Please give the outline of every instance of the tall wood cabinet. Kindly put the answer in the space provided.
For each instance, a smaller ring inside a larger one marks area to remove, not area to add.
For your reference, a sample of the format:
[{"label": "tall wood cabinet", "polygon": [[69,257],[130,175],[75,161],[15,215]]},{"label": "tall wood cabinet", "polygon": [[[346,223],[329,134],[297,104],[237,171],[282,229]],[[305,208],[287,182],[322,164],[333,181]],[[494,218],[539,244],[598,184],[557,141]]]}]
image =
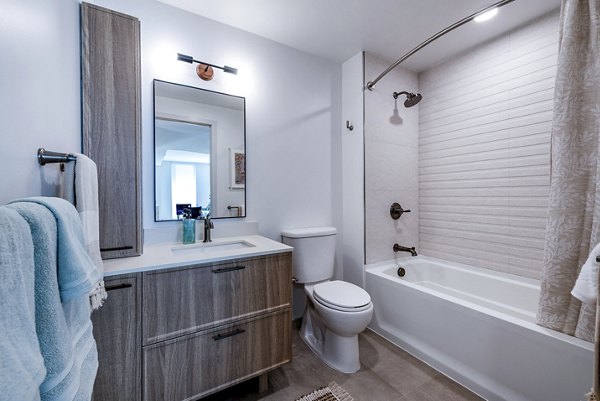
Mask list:
[{"label": "tall wood cabinet", "polygon": [[140,24],[137,18],[84,2],[81,7],[82,63],[82,109],[83,153],[96,162],[98,169],[99,209],[100,217],[100,247],[103,259],[139,255],[142,251],[141,210],[141,159],[140,136],[141,119],[140,92]]},{"label": "tall wood cabinet", "polygon": [[[194,400],[259,375],[264,386],[267,372],[291,360],[291,310],[292,280],[291,251],[263,256],[251,257],[144,272],[136,275],[116,276],[106,281],[109,289],[129,284],[133,287],[110,290],[108,304],[93,314],[94,328],[100,356],[100,365],[94,393],[94,400],[169,401]],[[130,376],[130,381],[121,376]]]}]

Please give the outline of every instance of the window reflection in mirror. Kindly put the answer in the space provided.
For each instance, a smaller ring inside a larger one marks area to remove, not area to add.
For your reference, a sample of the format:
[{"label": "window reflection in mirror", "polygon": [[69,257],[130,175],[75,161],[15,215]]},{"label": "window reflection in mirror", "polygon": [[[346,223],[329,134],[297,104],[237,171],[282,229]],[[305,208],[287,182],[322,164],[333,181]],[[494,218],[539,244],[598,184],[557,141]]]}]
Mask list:
[{"label": "window reflection in mirror", "polygon": [[209,213],[213,218],[236,217],[245,217],[245,98],[177,84],[154,80],[155,126],[155,221],[175,220],[181,218],[183,208],[200,206],[202,218]]}]

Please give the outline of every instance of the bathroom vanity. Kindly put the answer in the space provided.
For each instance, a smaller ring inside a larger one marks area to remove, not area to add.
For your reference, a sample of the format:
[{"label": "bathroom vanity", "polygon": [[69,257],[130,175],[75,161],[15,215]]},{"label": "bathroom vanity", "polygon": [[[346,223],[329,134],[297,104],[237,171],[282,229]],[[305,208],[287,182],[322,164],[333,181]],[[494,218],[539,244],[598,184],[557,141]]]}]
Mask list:
[{"label": "bathroom vanity", "polygon": [[106,304],[92,315],[99,354],[99,370],[94,389],[94,400],[115,400],[176,401],[200,398],[258,375],[261,389],[266,390],[267,372],[291,360],[291,334],[292,248],[260,236],[245,236],[216,240],[210,244],[176,245],[157,245],[146,248],[142,257],[105,261],[105,281],[109,296]]}]

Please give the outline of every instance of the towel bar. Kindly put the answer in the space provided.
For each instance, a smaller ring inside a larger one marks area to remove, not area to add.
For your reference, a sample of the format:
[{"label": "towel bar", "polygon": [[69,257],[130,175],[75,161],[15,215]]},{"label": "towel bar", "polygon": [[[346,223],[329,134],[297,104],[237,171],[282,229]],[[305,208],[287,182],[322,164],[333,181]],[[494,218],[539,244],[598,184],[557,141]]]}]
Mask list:
[{"label": "towel bar", "polygon": [[43,166],[48,163],[64,163],[78,160],[77,159],[76,156],[72,154],[55,152],[46,150],[43,148],[38,148],[37,155],[38,163]]}]

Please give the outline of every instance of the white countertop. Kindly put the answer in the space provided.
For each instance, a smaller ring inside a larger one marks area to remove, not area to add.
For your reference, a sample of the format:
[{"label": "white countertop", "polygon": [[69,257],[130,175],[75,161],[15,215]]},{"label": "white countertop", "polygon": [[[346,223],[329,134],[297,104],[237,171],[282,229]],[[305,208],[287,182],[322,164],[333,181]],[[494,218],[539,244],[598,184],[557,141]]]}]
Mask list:
[{"label": "white countertop", "polygon": [[[104,277],[128,273],[134,273],[152,270],[171,268],[201,263],[224,261],[237,258],[258,256],[293,251],[292,247],[259,235],[247,235],[245,236],[218,238],[207,244],[200,242],[189,245],[184,245],[180,243],[168,243],[145,246],[143,255],[134,257],[104,260]],[[243,246],[237,249],[217,249],[220,245],[224,248],[230,245],[234,246],[240,243],[245,243],[253,246]]]}]

